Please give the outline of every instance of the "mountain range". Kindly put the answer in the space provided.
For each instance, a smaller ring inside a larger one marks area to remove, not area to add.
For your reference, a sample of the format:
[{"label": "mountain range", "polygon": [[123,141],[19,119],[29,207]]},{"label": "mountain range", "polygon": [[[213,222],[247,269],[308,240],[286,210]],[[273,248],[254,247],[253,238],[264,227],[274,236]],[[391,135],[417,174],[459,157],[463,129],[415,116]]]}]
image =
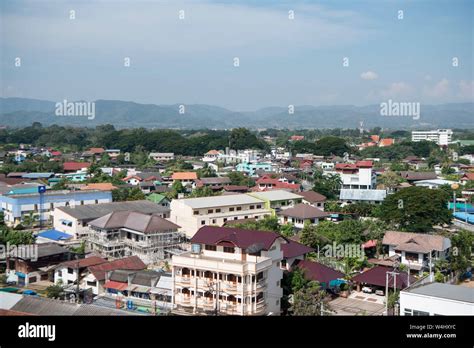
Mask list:
[{"label": "mountain range", "polygon": [[236,127],[259,128],[287,128],[291,129],[338,128],[360,128],[362,121],[362,127],[367,128],[377,127],[397,129],[465,128],[474,128],[474,103],[455,103],[436,105],[421,105],[419,119],[407,116],[381,116],[380,105],[357,106],[351,105],[319,106],[294,106],[294,114],[289,114],[287,107],[268,107],[253,111],[239,112],[212,105],[196,104],[184,106],[184,113],[180,113],[180,105],[166,105],[142,104],[128,101],[112,100],[95,100],[95,117],[79,116],[59,116],[55,114],[56,102],[51,101],[23,98],[0,98],[0,125],[11,127],[21,127],[28,126],[35,122],[39,122],[46,126],[51,124],[94,127],[103,124],[110,124],[118,128],[142,127],[149,128],[227,129]]}]

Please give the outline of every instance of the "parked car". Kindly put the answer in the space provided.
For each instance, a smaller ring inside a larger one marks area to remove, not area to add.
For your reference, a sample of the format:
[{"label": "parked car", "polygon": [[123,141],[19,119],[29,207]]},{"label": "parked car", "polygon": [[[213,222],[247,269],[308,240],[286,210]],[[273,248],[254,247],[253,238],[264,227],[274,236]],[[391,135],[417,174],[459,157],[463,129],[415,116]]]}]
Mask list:
[{"label": "parked car", "polygon": [[375,294],[380,296],[384,296],[384,291],[382,290],[377,290],[376,289]]},{"label": "parked car", "polygon": [[367,293],[371,293],[373,292],[372,288],[368,287],[363,287],[362,290],[362,292]]}]

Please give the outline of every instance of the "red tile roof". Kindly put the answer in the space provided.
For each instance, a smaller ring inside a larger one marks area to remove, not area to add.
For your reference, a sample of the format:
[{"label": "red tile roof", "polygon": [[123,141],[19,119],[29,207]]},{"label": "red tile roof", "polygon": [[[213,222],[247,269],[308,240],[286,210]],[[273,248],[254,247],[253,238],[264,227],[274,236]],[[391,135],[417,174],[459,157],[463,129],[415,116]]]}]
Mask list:
[{"label": "red tile roof", "polygon": [[343,273],[333,269],[329,267],[319,263],[307,260],[304,260],[297,263],[296,267],[297,267],[304,271],[305,278],[322,283],[326,283],[328,286],[330,281],[345,277]]},{"label": "red tile roof", "polygon": [[95,266],[89,267],[89,269],[94,276],[98,280],[104,280],[106,272],[116,270],[142,270],[146,268],[146,266],[141,259],[137,256],[131,256],[129,257],[115,260]]},{"label": "red tile roof", "polygon": [[356,162],[356,166],[359,168],[372,168],[373,166],[373,162],[368,160],[363,160],[365,161],[360,161]]},{"label": "red tile roof", "polygon": [[[384,287],[386,286],[386,274],[394,269],[381,266],[376,266],[364,272],[353,277],[352,280],[353,282],[366,283],[366,284]],[[396,289],[405,289],[408,285],[408,281],[407,272],[400,272],[396,277]],[[394,281],[393,276],[389,275],[389,285],[392,289]],[[410,282],[411,284],[415,282],[416,278],[410,275]]]},{"label": "red tile roof", "polygon": [[307,246],[303,244],[297,242],[290,239],[288,239],[288,243],[286,244],[282,244],[281,248],[283,252],[283,258],[286,259],[302,256],[310,252],[314,251],[314,249]]},{"label": "red tile roof", "polygon": [[466,173],[462,176],[461,180],[470,180],[468,181],[474,180],[474,173]]},{"label": "red tile roof", "polygon": [[93,154],[101,154],[105,152],[105,149],[101,148],[91,148],[87,151]]},{"label": "red tile roof", "polygon": [[323,195],[314,191],[305,191],[303,192],[299,192],[298,195],[303,196],[305,200],[311,203],[320,202],[325,202],[327,198]]},{"label": "red tile roof", "polygon": [[79,170],[83,168],[88,168],[92,165],[90,163],[86,162],[64,162],[63,165],[63,169],[66,171],[75,171]]},{"label": "red tile roof", "polygon": [[235,246],[239,248],[246,249],[253,245],[260,245],[265,250],[269,250],[277,238],[283,238],[278,233],[269,231],[247,230],[237,228],[233,228],[210,226],[204,226],[197,231],[195,235],[191,239],[191,243],[205,244],[210,245],[222,245],[227,244]]},{"label": "red tile roof", "polygon": [[101,264],[108,262],[107,260],[97,256],[91,256],[93,257],[88,257],[83,259],[77,260],[73,260],[62,263],[58,266],[63,267],[69,267],[74,268],[78,267],[81,268],[93,266]]},{"label": "red tile roof", "polygon": [[123,283],[115,281],[107,281],[104,285],[103,287],[117,290],[121,291],[124,290],[128,287],[128,283]]}]

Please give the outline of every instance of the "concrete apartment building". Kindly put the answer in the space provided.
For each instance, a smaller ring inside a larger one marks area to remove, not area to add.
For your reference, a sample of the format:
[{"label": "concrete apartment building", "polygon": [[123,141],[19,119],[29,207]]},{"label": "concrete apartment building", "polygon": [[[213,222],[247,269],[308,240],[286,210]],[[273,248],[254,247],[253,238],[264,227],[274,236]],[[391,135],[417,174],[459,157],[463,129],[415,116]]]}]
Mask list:
[{"label": "concrete apartment building", "polygon": [[83,191],[59,190],[54,191],[48,190],[40,195],[36,187],[35,192],[17,192],[7,193],[0,195],[0,208],[4,213],[5,223],[10,226],[15,226],[24,222],[25,215],[32,215],[37,221],[41,220],[46,223],[52,222],[52,213],[56,208],[63,207],[69,207],[85,205],[95,205],[112,202],[112,195],[110,191],[91,190]]},{"label": "concrete apartment building", "polygon": [[145,214],[152,214],[157,215],[163,218],[168,218],[170,210],[168,208],[147,200],[141,200],[137,201],[115,202],[94,205],[90,204],[64,207],[59,207],[54,210],[53,214],[53,225],[55,230],[66,233],[77,239],[86,238],[90,232],[88,224],[91,221],[115,211],[133,211]]},{"label": "concrete apartment building", "polygon": [[191,238],[200,228],[206,225],[210,225],[223,226],[227,221],[253,218],[256,219],[262,218],[266,215],[272,215],[271,209],[265,205],[265,201],[261,199],[245,194],[236,194],[234,195],[226,195],[196,198],[180,199],[174,199],[171,203],[171,213],[170,220],[181,227],[180,230],[186,233],[187,238]]},{"label": "concrete apartment building", "polygon": [[437,129],[439,130],[423,131],[412,131],[412,142],[426,141],[430,141],[434,142],[438,145],[442,146],[446,146],[452,142],[452,138],[453,132],[451,129]]},{"label": "concrete apartment building", "polygon": [[141,213],[128,211],[116,211],[89,222],[89,225],[92,231],[86,239],[91,249],[97,251],[105,257],[115,258],[119,258],[127,256],[137,256],[146,264],[153,264],[163,260],[169,259],[173,254],[183,252],[184,235],[178,231],[179,226],[157,215],[149,215]]},{"label": "concrete apartment building", "polygon": [[276,232],[243,230],[236,228],[226,228],[210,226],[204,226],[191,239],[192,251],[179,255],[174,255],[172,259],[174,284],[173,285],[173,302],[177,311],[204,315],[218,313],[222,314],[247,316],[252,315],[280,315],[280,303],[283,292],[281,285],[283,271],[280,266],[283,256],[282,246],[288,241]]}]

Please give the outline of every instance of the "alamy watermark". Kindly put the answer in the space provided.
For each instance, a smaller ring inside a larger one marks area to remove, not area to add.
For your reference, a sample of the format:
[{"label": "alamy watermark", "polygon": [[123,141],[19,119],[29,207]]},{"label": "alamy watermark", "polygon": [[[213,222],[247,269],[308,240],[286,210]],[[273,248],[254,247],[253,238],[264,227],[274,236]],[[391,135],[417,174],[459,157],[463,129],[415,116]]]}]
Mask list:
[{"label": "alamy watermark", "polygon": [[6,245],[0,244],[0,259],[5,259],[8,257],[15,257],[25,259],[29,259],[34,262],[38,260],[38,245],[34,244],[28,245],[14,245],[7,243]]},{"label": "alamy watermark", "polygon": [[95,102],[68,102],[65,98],[63,101],[55,104],[55,109],[56,107],[55,114],[57,116],[75,116],[86,117],[90,120],[95,119]]},{"label": "alamy watermark", "polygon": [[380,116],[404,116],[413,117],[414,120],[418,120],[420,117],[420,102],[395,102],[390,99],[386,102],[382,102],[380,105]]},{"label": "alamy watermark", "polygon": [[334,241],[333,244],[329,244],[323,247],[321,250],[322,255],[329,258],[358,258],[362,260],[365,256],[364,250],[362,245],[358,244],[338,244]]}]

